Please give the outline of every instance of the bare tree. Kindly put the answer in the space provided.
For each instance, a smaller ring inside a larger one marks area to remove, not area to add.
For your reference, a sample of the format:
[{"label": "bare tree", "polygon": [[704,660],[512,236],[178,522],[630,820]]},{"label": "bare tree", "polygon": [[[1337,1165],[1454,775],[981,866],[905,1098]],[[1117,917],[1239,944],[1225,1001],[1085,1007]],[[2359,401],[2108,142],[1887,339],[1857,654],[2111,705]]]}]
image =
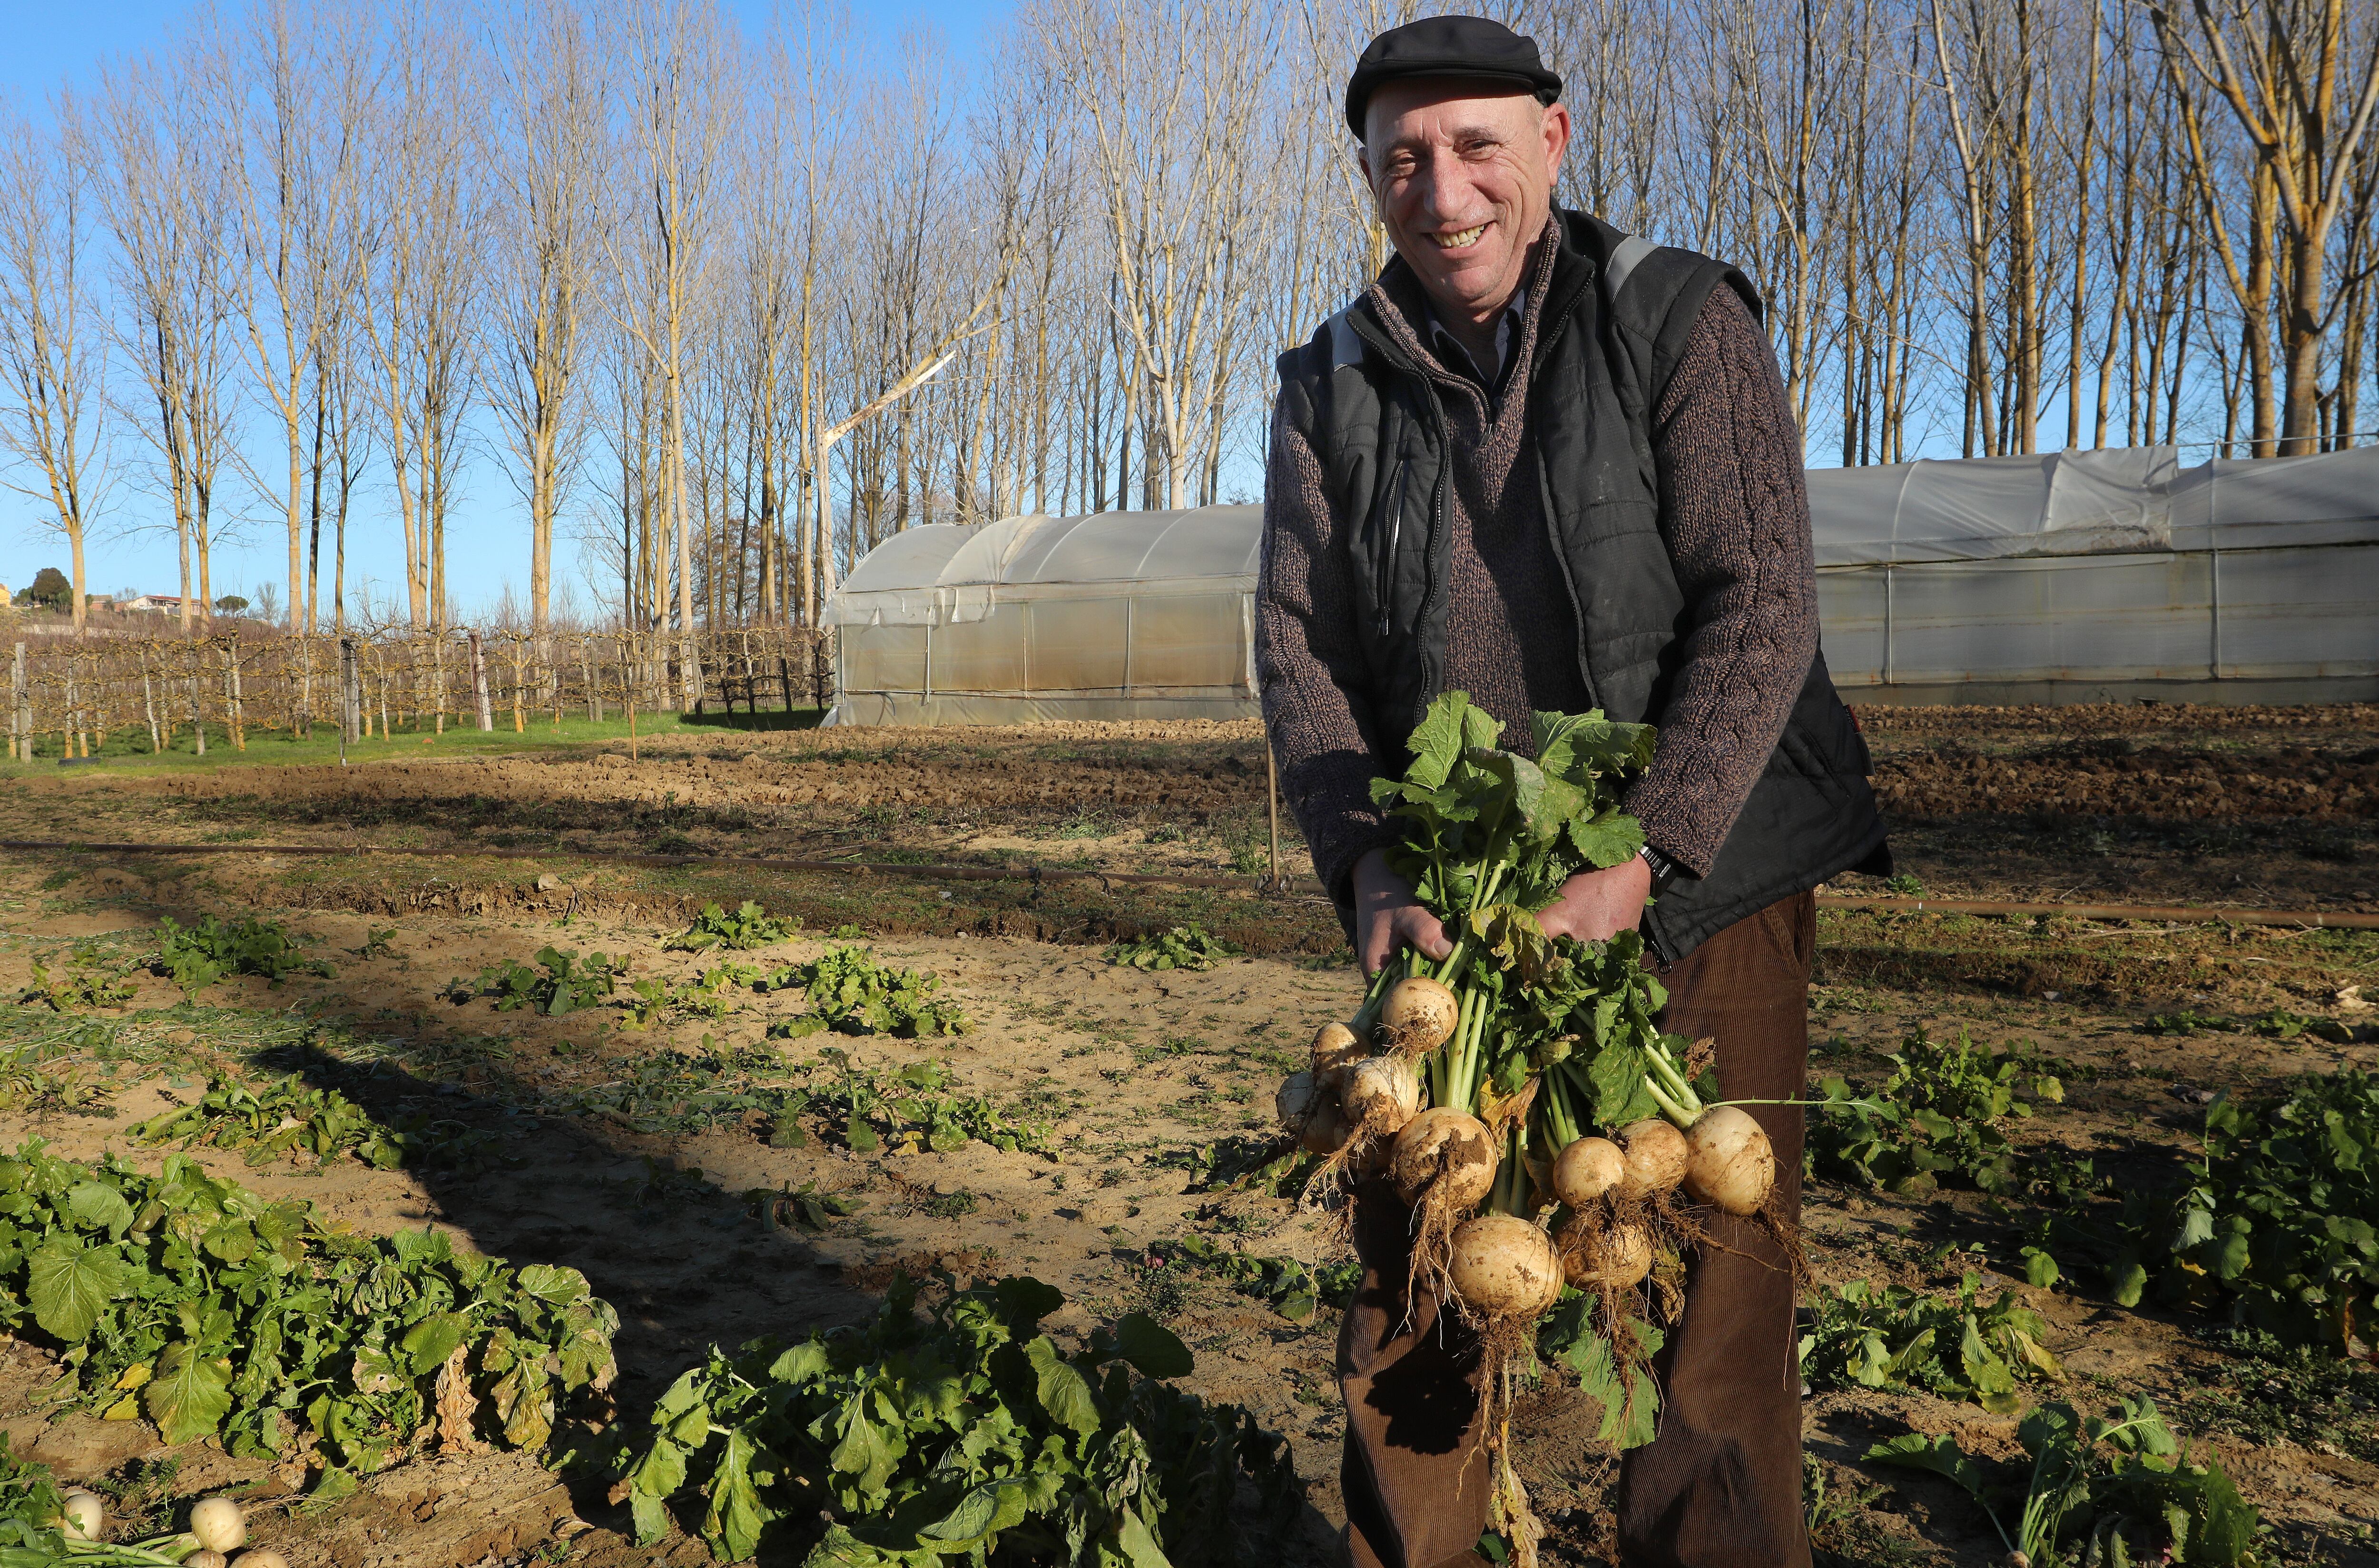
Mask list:
[{"label": "bare tree", "polygon": [[1131,346],[1154,449],[1155,505],[1178,506],[1201,414],[1214,398],[1214,339],[1229,330],[1256,270],[1237,263],[1268,217],[1270,188],[1252,167],[1272,64],[1272,35],[1257,9],[1218,0],[1046,0],[1034,22],[1046,39],[1048,67],[1067,80],[1084,126],[1114,259],[1119,322]]},{"label": "bare tree", "polygon": [[490,255],[496,266],[488,321],[496,364],[486,389],[517,467],[531,519],[530,620],[540,633],[549,622],[552,533],[579,463],[585,428],[574,408],[590,265],[599,247],[598,188],[606,94],[586,25],[570,0],[537,0],[500,25],[490,43],[498,91],[489,166],[496,172],[498,195]]},{"label": "bare tree", "polygon": [[[2185,17],[2175,6],[2151,5],[2150,13],[2188,117],[2194,167],[2211,206],[2217,175],[2199,103],[2203,92],[2219,97],[2249,145],[2258,197],[2252,235],[2269,235],[2269,212],[2277,211],[2286,289],[2279,313],[2286,385],[2276,449],[2282,456],[2314,452],[2321,440],[2319,382],[2324,341],[2340,302],[2325,286],[2331,233],[2347,202],[2356,151],[2379,108],[2379,28],[2364,11],[2360,41],[2349,37],[2349,6],[2339,0],[2194,0]],[[2240,275],[2225,239],[2225,260],[2242,308],[2260,321],[2264,278]],[[2259,391],[2254,438],[2258,455],[2273,450],[2268,384]],[[2264,341],[2259,331],[2249,341],[2251,357]],[[2267,269],[2267,239],[2255,248]]]},{"label": "bare tree", "polygon": [[[78,634],[86,625],[85,543],[103,489],[107,428],[104,341],[89,210],[89,170],[67,146],[68,131],[44,132],[11,110],[0,115],[0,449],[25,476],[11,486],[48,506],[52,526],[66,540],[70,555],[72,626]],[[70,109],[60,119],[73,125]]]},{"label": "bare tree", "polygon": [[211,561],[217,482],[230,445],[231,419],[225,394],[231,305],[225,277],[223,157],[212,108],[184,61],[171,66],[142,57],[103,74],[84,147],[92,163],[116,261],[117,334],[141,385],[147,416],[139,422],[158,453],[158,478],[169,500],[180,555],[181,622],[185,630],[211,621]]}]

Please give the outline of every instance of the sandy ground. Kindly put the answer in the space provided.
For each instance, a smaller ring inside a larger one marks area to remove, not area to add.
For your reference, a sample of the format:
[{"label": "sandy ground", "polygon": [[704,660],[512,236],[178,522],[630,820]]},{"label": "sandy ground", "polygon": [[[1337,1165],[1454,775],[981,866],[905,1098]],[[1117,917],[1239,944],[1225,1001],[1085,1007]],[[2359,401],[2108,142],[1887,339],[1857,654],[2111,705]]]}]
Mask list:
[{"label": "sandy ground", "polygon": [[[1036,1273],[1069,1297],[1057,1327],[1076,1333],[1135,1308],[1162,1314],[1199,1357],[1188,1387],[1246,1405],[1292,1444],[1317,1559],[1338,1514],[1333,1309],[1298,1323],[1224,1281],[1167,1261],[1167,1243],[1194,1233],[1246,1256],[1336,1260],[1327,1221],[1215,1174],[1268,1140],[1270,1094],[1314,1027],[1352,1005],[1353,971],[1312,959],[1237,958],[1212,971],[1149,974],[1106,963],[1091,947],[954,933],[878,938],[878,957],[936,972],[976,1025],[955,1040],[768,1040],[797,1000],[739,990],[723,1018],[675,1018],[640,1033],[615,1007],[554,1019],[446,999],[448,982],[550,945],[630,955],[637,976],[686,981],[717,959],[660,951],[670,923],[517,901],[390,916],[315,906],[276,869],[226,855],[156,874],[154,863],[31,856],[0,863],[0,999],[77,948],[127,971],[151,948],[159,913],[273,911],[338,967],[334,980],[224,982],[193,1002],[145,972],[131,1007],[103,1011],[105,1050],[64,1041],[76,1020],[0,1001],[0,1046],[42,1045],[42,1085],[0,1096],[0,1143],[37,1135],[75,1158],[128,1150],[123,1129],[230,1073],[254,1082],[297,1063],[383,1117],[430,1113],[490,1136],[493,1163],[399,1173],[205,1152],[211,1168],[375,1232],[434,1224],[498,1256],[580,1267],[622,1314],[620,1404],[633,1412],[708,1345],[861,1318],[894,1269]],[[645,846],[664,831],[735,848],[884,840],[994,855],[1017,846],[1196,868],[1226,860],[1263,805],[1256,736],[1185,725],[1161,735],[845,736],[736,737],[735,753],[388,765],[354,771],[247,768],[172,779],[93,769],[0,800],[0,829],[96,838],[408,834],[455,844],[532,832],[547,846]],[[1880,1076],[1879,1054],[1916,1027],[2035,1046],[2071,1064],[2069,1096],[2018,1129],[2025,1144],[2088,1152],[2134,1180],[2168,1172],[2211,1092],[2379,1056],[2353,985],[2379,997],[2379,945],[2295,933],[1830,918],[1822,931],[1812,1072]],[[1995,798],[1973,758],[2061,756],[2071,799],[2141,806],[2086,831],[2164,833],[2191,801],[2164,754],[2236,761],[2241,797],[2288,802],[2245,778],[2288,779],[2284,743],[2336,760],[2303,810],[2224,817],[2244,847],[2196,852],[2142,837],[2101,856],[2147,888],[2256,851],[2255,823],[2338,847],[2342,860],[2263,854],[2262,901],[2370,897],[2370,711],[2283,743],[2274,724],[2135,736],[2113,724],[2035,730],[2027,713],[1958,729],[1954,750],[1913,718],[1869,724],[1886,792],[1934,790],[1899,823],[1930,892],[2014,885],[2035,845],[2003,843],[1995,826],[2051,810]],[[1904,1200],[1818,1182],[1806,1219],[1819,1278],[1943,1285],[1963,1266],[1995,1270],[2048,1319],[2076,1399],[2147,1390],[2180,1414],[2250,1374],[2169,1314],[2112,1308],[2093,1289],[2022,1286],[2007,1218],[1973,1192]],[[402,1465],[330,1510],[266,1509],[258,1534],[299,1563],[443,1568],[508,1562],[646,1562],[597,1485],[567,1486],[518,1454]],[[755,1115],[685,1129],[684,1104],[651,1069],[743,1051],[813,1064],[830,1043],[873,1071],[938,1060],[965,1090],[1055,1128],[1052,1152],[850,1151],[815,1117],[803,1148],[774,1148]],[[1842,1561],[1984,1563],[1996,1556],[1987,1528],[1944,1485],[1857,1465],[1869,1442],[1912,1427],[2011,1453],[2013,1420],[1918,1394],[1822,1392],[1806,1402],[1808,1441],[1835,1493],[1866,1496],[1829,1537]],[[2292,1562],[2379,1564],[2379,1428],[2366,1412],[2341,1417],[2344,1442],[2209,1438]],[[1555,1376],[1519,1412],[1520,1463],[1555,1531],[1553,1562],[1586,1562],[1609,1470],[1584,1438],[1596,1409]],[[22,1343],[0,1365],[0,1426],[69,1478],[137,1476],[163,1453],[146,1424],[53,1417],[32,1396],[57,1370]],[[2180,1007],[2246,1014],[2281,1006],[2343,1025],[2348,1042],[2141,1034],[2145,1015]],[[185,1448],[168,1489],[187,1493],[252,1476],[205,1443]],[[791,1222],[783,1195],[806,1189],[845,1199],[852,1212],[814,1231]],[[808,936],[747,957],[775,965],[820,952]],[[677,1541],[660,1560],[705,1562],[699,1543]]]}]

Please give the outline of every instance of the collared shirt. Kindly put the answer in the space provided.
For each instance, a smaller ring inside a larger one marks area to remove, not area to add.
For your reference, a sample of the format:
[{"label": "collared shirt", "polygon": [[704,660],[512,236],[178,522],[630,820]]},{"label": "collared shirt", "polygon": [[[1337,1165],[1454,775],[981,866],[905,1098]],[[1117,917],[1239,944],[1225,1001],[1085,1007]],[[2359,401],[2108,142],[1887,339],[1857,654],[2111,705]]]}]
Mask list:
[{"label": "collared shirt", "polygon": [[1503,374],[1514,344],[1521,332],[1528,294],[1527,286],[1517,288],[1496,321],[1492,365],[1483,367],[1475,362],[1467,347],[1446,326],[1433,300],[1426,300],[1431,352],[1451,372],[1466,375],[1493,394],[1500,394]]}]

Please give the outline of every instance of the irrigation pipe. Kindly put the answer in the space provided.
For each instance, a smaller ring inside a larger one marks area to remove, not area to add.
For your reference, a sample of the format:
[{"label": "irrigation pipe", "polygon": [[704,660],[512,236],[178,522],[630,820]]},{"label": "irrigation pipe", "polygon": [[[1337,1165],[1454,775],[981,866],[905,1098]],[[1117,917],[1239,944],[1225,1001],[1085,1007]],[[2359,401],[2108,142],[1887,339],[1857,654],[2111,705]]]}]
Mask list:
[{"label": "irrigation pipe", "polygon": [[[0,839],[0,850],[163,855],[250,854],[328,857],[372,854],[429,858],[542,861],[583,860],[659,866],[691,866],[902,876],[927,880],[1066,882],[1181,887],[1319,898],[1322,889],[1310,878],[1282,877],[1275,882],[1236,875],[1130,873],[1041,866],[978,866],[817,859],[706,856],[588,850],[397,848],[375,845],[173,844],[38,839]],[[1815,901],[1823,909],[1886,913],[1961,914],[1997,917],[2058,916],[2091,920],[2148,920],[2180,923],[2379,930],[2379,913],[2177,906],[2018,902],[1819,894]]]}]

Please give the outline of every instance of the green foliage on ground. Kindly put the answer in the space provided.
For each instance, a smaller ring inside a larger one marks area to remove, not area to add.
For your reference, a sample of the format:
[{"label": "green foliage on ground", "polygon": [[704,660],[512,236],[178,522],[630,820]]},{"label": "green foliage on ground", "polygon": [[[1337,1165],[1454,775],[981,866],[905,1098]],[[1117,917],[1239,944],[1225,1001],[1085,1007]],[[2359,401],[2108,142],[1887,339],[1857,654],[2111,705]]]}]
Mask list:
[{"label": "green foliage on ground", "polygon": [[135,1125],[128,1132],[135,1142],[149,1147],[178,1140],[183,1148],[206,1147],[244,1151],[248,1164],[260,1165],[292,1152],[304,1152],[325,1163],[346,1152],[379,1169],[393,1169],[405,1163],[405,1141],[337,1091],[311,1089],[293,1074],[254,1090],[233,1080],[216,1080],[198,1103],[171,1110]]},{"label": "green foliage on ground", "polygon": [[1176,1270],[1219,1279],[1244,1295],[1267,1302],[1284,1319],[1299,1324],[1310,1321],[1322,1305],[1342,1309],[1360,1284],[1361,1265],[1353,1260],[1311,1268],[1292,1259],[1256,1256],[1230,1251],[1194,1233],[1151,1245],[1146,1255],[1152,1268]]},{"label": "green foliage on ground", "polygon": [[1825,1078],[1810,1130],[1809,1159],[1812,1173],[1848,1178],[1903,1195],[1922,1195],[1944,1181],[1968,1185],[1996,1195],[2012,1195],[2019,1188],[2016,1154],[2006,1124],[2033,1115],[2033,1106],[2017,1093],[2027,1079],[2033,1094],[2052,1103],[2063,1100],[2062,1084],[2037,1056],[2019,1052],[1991,1052],[1975,1046],[1962,1030],[1955,1045],[1936,1042],[1919,1028],[1890,1057],[1895,1070],[1870,1094],[1842,1077]]},{"label": "green foliage on ground", "polygon": [[2151,1289],[2166,1303],[2220,1312],[2288,1339],[2345,1350],[2351,1335],[2368,1335],[2379,1312],[2379,1079],[2356,1068],[2301,1079],[2277,1092],[2240,1100],[2220,1096],[2206,1110],[2203,1157],[2192,1166],[2190,1184],[2175,1194],[2127,1202],[2123,1228],[2128,1248],[2115,1263],[2116,1300],[2133,1306]]},{"label": "green foliage on ground", "polygon": [[2023,1305],[2011,1287],[1986,1303],[1978,1275],[1968,1271],[1954,1296],[1942,1297],[1890,1285],[1879,1291],[1862,1279],[1820,1293],[1814,1301],[1815,1321],[1799,1341],[1801,1372],[1814,1386],[1922,1389],[1946,1398],[1972,1401],[1995,1413],[2010,1414],[2023,1406],[2019,1384],[2061,1377],[2061,1367],[2042,1343],[2047,1324]]},{"label": "green foliage on ground", "polygon": [[1237,951],[1194,924],[1173,926],[1162,932],[1113,943],[1103,954],[1107,962],[1148,971],[1180,970],[1210,971]]},{"label": "green foliage on ground", "polygon": [[61,970],[53,970],[37,958],[30,962],[32,983],[20,992],[17,999],[21,1005],[44,1005],[58,1012],[88,1008],[118,1008],[131,1004],[138,989],[119,970],[108,971],[105,957],[95,947],[86,944],[73,948]]},{"label": "green foliage on ground", "polygon": [[[880,1033],[907,1038],[960,1035],[973,1027],[957,1003],[936,996],[942,982],[928,972],[891,967],[878,962],[868,948],[856,946],[832,947],[814,963],[791,965],[763,979],[766,988],[804,990],[817,1027],[849,1034]],[[788,1038],[811,1031],[793,1027],[780,1032]]]},{"label": "green foliage on ground", "polygon": [[585,955],[547,946],[536,954],[534,966],[509,959],[484,968],[476,978],[453,980],[445,994],[459,1005],[479,997],[493,997],[497,1011],[527,1010],[549,1016],[560,1016],[598,1006],[610,998],[631,965],[625,955],[615,959],[598,950]]},{"label": "green foliage on ground", "polygon": [[234,1455],[296,1459],[349,1478],[402,1458],[440,1416],[468,1408],[468,1435],[523,1450],[542,1450],[569,1395],[609,1384],[616,1316],[575,1270],[456,1253],[445,1233],[428,1230],[370,1239],[327,1227],[308,1204],[270,1201],[233,1182],[210,1177],[188,1155],[169,1154],[159,1176],[147,1176],[112,1156],[92,1166],[54,1158],[37,1140],[0,1164],[0,1328],[58,1351],[68,1369],[66,1388],[72,1402],[114,1417],[147,1416],[171,1444],[215,1435]]},{"label": "green foliage on ground", "polygon": [[746,950],[790,941],[799,931],[802,923],[798,916],[780,919],[768,916],[760,903],[746,899],[731,914],[716,903],[705,904],[687,929],[663,943],[664,950],[706,951],[719,948]]},{"label": "green foliage on ground", "polygon": [[[1167,1329],[1135,1313],[1069,1355],[1038,1327],[1064,1300],[1056,1289],[1026,1277],[951,1292],[921,1319],[913,1282],[898,1281],[873,1323],[815,1334],[790,1345],[757,1340],[734,1356],[717,1350],[680,1377],[652,1409],[649,1434],[622,1472],[639,1544],[653,1545],[668,1535],[673,1508],[726,1561],[751,1560],[766,1542],[782,1561],[865,1568],[945,1562],[1213,1565],[1277,1562],[1300,1495],[1280,1442],[1237,1406],[1209,1404],[1158,1381],[1191,1371],[1191,1355]],[[1257,1518],[1234,1515],[1241,1482],[1252,1483]]]},{"label": "green foliage on ground", "polygon": [[260,975],[278,986],[291,974],[304,973],[330,977],[335,972],[328,963],[308,958],[280,922],[248,916],[227,923],[209,913],[187,928],[167,916],[159,921],[160,949],[155,963],[156,972],[168,976],[187,994],[193,995],[234,975]]},{"label": "green foliage on ground", "polygon": [[2064,1402],[2039,1406],[2017,1428],[2026,1464],[1999,1464],[1965,1454],[1952,1436],[1910,1433],[1871,1446],[1866,1460],[1938,1474],[1953,1481],[1983,1506],[2007,1547],[2036,1564],[2066,1563],[2105,1568],[2161,1561],[2208,1568],[2250,1568],[2261,1561],[2255,1549],[2261,1522],[2216,1463],[2192,1460],[2150,1398],[2122,1399],[2107,1417],[2085,1417]]}]

